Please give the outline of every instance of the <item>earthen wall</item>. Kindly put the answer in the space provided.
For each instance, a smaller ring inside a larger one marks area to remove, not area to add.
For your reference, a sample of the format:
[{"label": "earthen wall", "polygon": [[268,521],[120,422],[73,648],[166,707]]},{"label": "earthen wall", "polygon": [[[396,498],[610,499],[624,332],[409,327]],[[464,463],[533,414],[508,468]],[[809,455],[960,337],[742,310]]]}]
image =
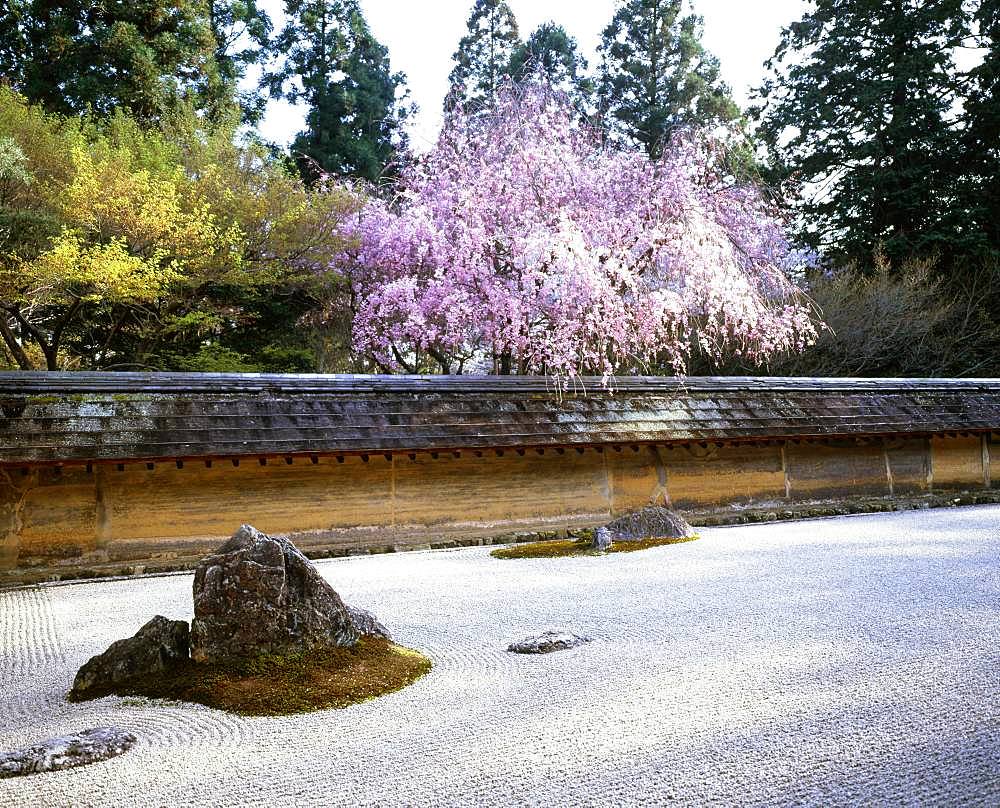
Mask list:
[{"label": "earthen wall", "polygon": [[247,521],[267,532],[292,534],[301,546],[314,552],[404,549],[447,540],[490,536],[518,531],[557,530],[598,524],[608,517],[652,503],[665,503],[689,512],[723,508],[778,508],[787,503],[860,497],[897,497],[942,491],[1000,487],[1000,443],[988,436],[811,441],[777,441],[754,445],[603,446],[598,448],[425,453],[335,457],[309,457],[114,464],[66,467],[0,468],[0,569],[8,581],[32,570],[116,569],[125,564],[155,568],[191,562]]}]

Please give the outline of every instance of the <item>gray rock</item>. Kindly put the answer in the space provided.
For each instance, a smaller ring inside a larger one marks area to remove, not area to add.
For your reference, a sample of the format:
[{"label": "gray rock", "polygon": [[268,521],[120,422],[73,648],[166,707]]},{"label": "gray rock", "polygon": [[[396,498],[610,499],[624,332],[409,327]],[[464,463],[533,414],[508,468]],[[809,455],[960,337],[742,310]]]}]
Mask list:
[{"label": "gray rock", "polygon": [[129,750],[136,742],[136,736],[115,727],[92,729],[72,735],[47,740],[37,744],[0,755],[0,778],[55,771],[94,763],[120,755]]},{"label": "gray rock", "polygon": [[115,685],[136,677],[163,672],[189,657],[189,629],[186,621],[175,621],[158,615],[145,624],[133,637],[116,641],[103,653],[93,657],[81,667],[76,675],[70,696],[77,699],[92,698],[110,693]]},{"label": "gray rock", "polygon": [[681,538],[696,536],[694,529],[682,516],[667,508],[660,506],[649,506],[638,511],[626,514],[610,522],[606,526],[614,540],[638,540],[648,538]]},{"label": "gray rock", "polygon": [[192,623],[191,644],[192,658],[197,662],[213,662],[270,654],[279,655],[299,653],[316,648],[354,646],[360,634],[341,598],[322,577],[311,562],[286,537],[270,537],[244,524],[218,551],[202,560],[196,569],[193,588],[195,618]]},{"label": "gray rock", "polygon": [[509,645],[507,650],[514,653],[527,654],[540,654],[572,648],[591,641],[591,638],[574,634],[569,632],[549,630],[540,635],[527,638]]},{"label": "gray rock", "polygon": [[593,549],[600,551],[606,551],[610,549],[613,543],[611,533],[607,527],[598,527],[594,532],[592,545]]},{"label": "gray rock", "polygon": [[357,629],[361,636],[378,637],[385,639],[391,642],[392,636],[386,627],[370,612],[362,608],[347,606],[348,612],[356,629]]}]

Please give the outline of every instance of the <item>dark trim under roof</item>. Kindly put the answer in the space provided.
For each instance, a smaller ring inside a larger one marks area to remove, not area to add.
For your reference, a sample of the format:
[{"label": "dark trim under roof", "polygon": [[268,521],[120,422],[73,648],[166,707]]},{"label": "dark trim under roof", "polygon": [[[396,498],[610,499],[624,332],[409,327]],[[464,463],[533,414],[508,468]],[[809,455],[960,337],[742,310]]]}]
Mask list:
[{"label": "dark trim under roof", "polygon": [[551,380],[536,377],[407,376],[57,372],[0,372],[0,465],[170,459],[417,452],[726,441],[916,435],[1000,431],[1000,379],[837,379],[738,377],[633,377],[612,379],[609,391],[598,378],[579,380],[561,395]]}]

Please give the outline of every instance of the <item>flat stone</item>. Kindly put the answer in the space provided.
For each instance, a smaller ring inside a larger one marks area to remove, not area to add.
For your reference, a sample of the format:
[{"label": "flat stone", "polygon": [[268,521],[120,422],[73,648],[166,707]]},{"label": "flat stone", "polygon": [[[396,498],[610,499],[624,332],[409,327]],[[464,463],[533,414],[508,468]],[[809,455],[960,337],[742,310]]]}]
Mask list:
[{"label": "flat stone", "polygon": [[55,771],[91,764],[118,756],[129,750],[138,741],[134,735],[114,727],[88,729],[76,734],[46,740],[34,745],[0,755],[0,778],[11,777]]},{"label": "flat stone", "polygon": [[360,635],[345,604],[312,563],[286,537],[272,537],[244,524],[217,552],[205,558],[196,568],[193,587],[195,617],[191,632],[191,655],[195,662],[212,662],[269,655],[295,654],[318,648],[347,647],[355,645]]},{"label": "flat stone", "polygon": [[649,538],[681,538],[694,537],[696,533],[690,524],[681,516],[674,511],[662,506],[651,506],[626,514],[613,520],[606,525],[614,540],[639,540]]},{"label": "flat stone", "polygon": [[386,627],[370,612],[362,608],[347,606],[348,612],[356,629],[357,629],[361,636],[372,637],[377,637],[392,641],[392,636]]},{"label": "flat stone", "polygon": [[509,645],[507,651],[522,654],[542,654],[572,648],[591,641],[591,638],[574,634],[569,632],[549,630],[539,635],[527,638]]},{"label": "flat stone", "polygon": [[107,694],[112,691],[115,685],[136,677],[164,672],[189,657],[189,629],[186,621],[177,621],[158,615],[144,625],[133,637],[116,641],[103,653],[93,657],[78,670],[69,696],[76,699],[85,699]]}]

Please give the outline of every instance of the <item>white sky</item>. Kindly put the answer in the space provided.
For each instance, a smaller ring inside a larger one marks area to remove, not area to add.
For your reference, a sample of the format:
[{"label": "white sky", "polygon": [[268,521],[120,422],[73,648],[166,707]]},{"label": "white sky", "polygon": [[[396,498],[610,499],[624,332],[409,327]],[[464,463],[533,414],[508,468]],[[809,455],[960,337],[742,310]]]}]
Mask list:
[{"label": "white sky", "polygon": [[[451,57],[466,29],[466,22],[473,5],[472,0],[360,0],[373,34],[389,49],[392,70],[405,72],[412,98],[421,108],[411,127],[412,146],[420,152],[432,146],[440,126],[443,101],[448,88],[447,78],[452,68]],[[773,54],[782,28],[802,16],[809,0],[688,0],[704,19],[704,45],[720,60],[722,73],[738,104],[745,106],[750,89],[758,85],[764,76],[763,62]],[[526,39],[539,24],[550,20],[562,25],[574,38],[593,69],[597,64],[596,50],[602,31],[612,19],[619,0],[508,0],[517,18],[521,36]],[[260,130],[266,139],[286,145],[303,126],[304,112],[283,102],[270,104]],[[283,0],[264,0],[263,4],[279,27]]]}]

